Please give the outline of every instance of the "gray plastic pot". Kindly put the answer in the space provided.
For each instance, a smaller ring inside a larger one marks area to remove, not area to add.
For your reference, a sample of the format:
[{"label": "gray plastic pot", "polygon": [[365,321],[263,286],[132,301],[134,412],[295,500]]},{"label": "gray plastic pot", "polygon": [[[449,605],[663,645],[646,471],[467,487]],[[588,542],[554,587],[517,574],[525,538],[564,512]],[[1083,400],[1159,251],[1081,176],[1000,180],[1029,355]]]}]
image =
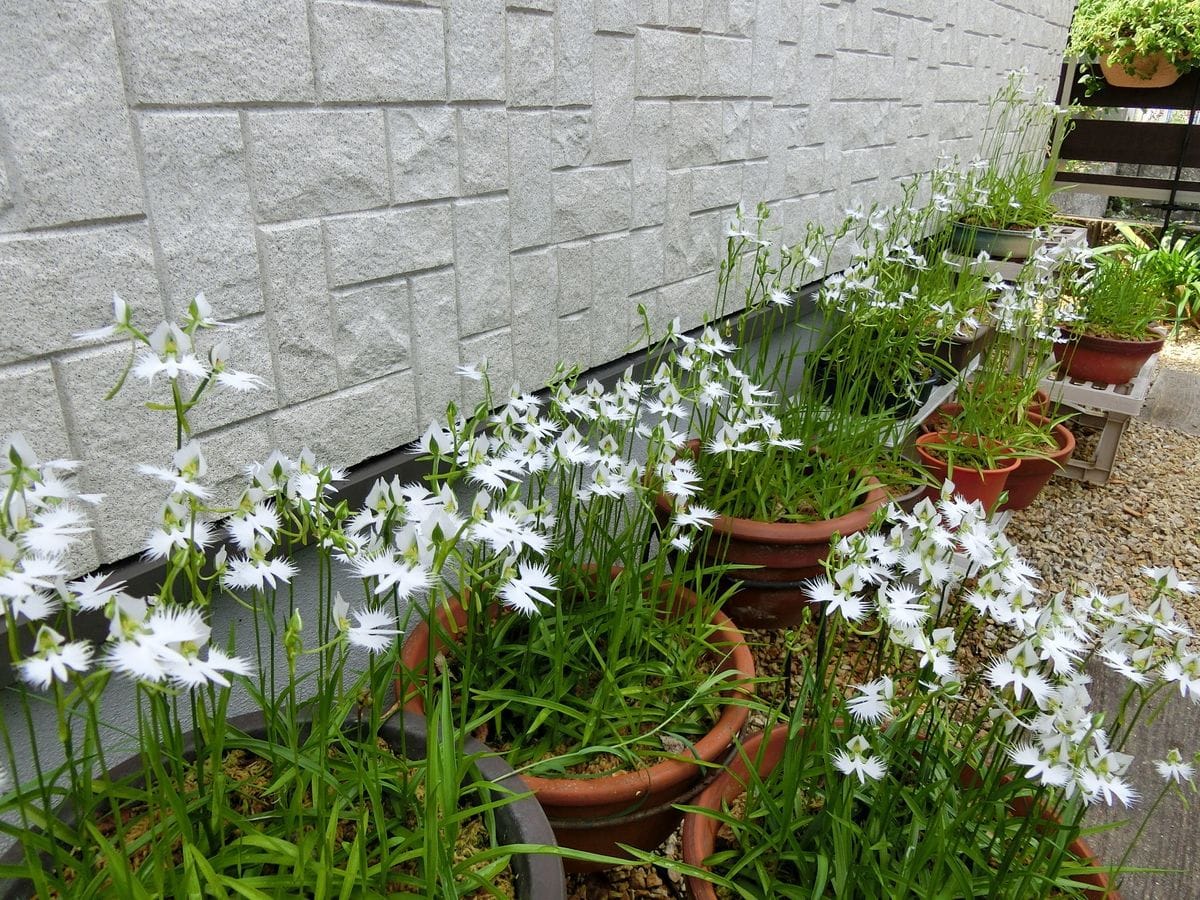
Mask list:
[{"label": "gray plastic pot", "polygon": [[[498,844],[534,844],[556,847],[554,834],[540,805],[532,795],[527,795],[500,806],[494,810]],[[561,858],[553,853],[514,854],[511,865],[518,898],[528,900],[566,900],[566,883]],[[418,713],[405,711],[381,725],[379,734],[395,752],[402,752],[410,759],[423,759],[426,751],[426,719]],[[479,741],[468,737],[464,749],[466,754],[477,757],[475,764],[481,777],[517,794],[528,794],[527,788],[510,766]],[[261,739],[267,735],[263,713],[253,712],[229,718],[228,724],[252,738]],[[23,900],[34,897],[34,885],[27,879],[7,879],[0,887],[0,896],[7,900]],[[135,777],[142,767],[141,758],[134,756],[120,763],[108,772],[113,781]],[[18,865],[23,859],[22,846],[15,844],[0,858],[0,864]],[[75,822],[76,812],[69,804],[58,810],[59,819],[68,822]],[[193,759],[195,751],[194,733],[189,733],[184,740],[184,755]]]}]

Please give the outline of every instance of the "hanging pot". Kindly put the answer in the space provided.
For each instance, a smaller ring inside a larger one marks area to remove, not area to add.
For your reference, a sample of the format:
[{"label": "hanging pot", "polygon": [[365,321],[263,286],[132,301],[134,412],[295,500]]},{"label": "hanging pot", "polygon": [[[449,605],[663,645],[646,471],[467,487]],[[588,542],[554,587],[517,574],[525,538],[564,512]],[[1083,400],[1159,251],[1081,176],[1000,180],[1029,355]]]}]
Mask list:
[{"label": "hanging pot", "polygon": [[1108,84],[1115,87],[1130,88],[1163,88],[1173,85],[1181,75],[1179,69],[1169,61],[1163,52],[1134,57],[1131,62],[1134,71],[1131,75],[1122,65],[1113,63],[1109,55],[1102,55],[1099,59],[1099,64],[1102,75]]}]

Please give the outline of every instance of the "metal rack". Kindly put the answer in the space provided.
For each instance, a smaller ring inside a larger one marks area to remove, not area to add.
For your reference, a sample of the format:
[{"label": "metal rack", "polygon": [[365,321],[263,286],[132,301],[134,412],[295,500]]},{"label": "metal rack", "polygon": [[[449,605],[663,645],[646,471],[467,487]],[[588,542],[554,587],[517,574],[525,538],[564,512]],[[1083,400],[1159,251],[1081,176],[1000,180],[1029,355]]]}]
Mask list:
[{"label": "metal rack", "polygon": [[[1167,109],[1187,112],[1186,124],[1126,121],[1106,119],[1076,119],[1061,148],[1056,183],[1084,192],[1151,200],[1164,211],[1163,228],[1168,226],[1175,211],[1200,211],[1200,182],[1184,178],[1185,170],[1200,168],[1200,126],[1197,115],[1200,110],[1200,70],[1188,71],[1171,87],[1154,89],[1105,86],[1087,95],[1077,80],[1078,65],[1070,63],[1063,66],[1059,94],[1061,104],[1076,103],[1088,107],[1127,109]],[[1122,163],[1162,166],[1172,170],[1171,178],[1062,171],[1062,162],[1071,161]]]}]

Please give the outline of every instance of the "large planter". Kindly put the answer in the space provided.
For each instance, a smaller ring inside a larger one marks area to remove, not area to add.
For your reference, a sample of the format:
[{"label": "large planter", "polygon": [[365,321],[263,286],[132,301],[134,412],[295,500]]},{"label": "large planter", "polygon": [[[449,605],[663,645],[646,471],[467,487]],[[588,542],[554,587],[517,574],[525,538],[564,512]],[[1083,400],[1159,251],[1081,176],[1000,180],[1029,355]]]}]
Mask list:
[{"label": "large planter", "polygon": [[[710,535],[704,551],[706,561],[713,565],[733,564],[747,567],[721,579],[721,590],[736,589],[722,608],[739,628],[777,629],[794,626],[802,621],[809,600],[804,582],[824,574],[823,563],[829,553],[833,535],[844,536],[862,531],[869,526],[875,513],[888,502],[888,495],[877,480],[872,479],[873,486],[862,502],[848,513],[832,519],[809,523],[768,522],[729,516],[719,516],[712,520]],[[672,509],[669,499],[660,493],[655,500],[660,521],[669,519]],[[693,452],[699,447],[698,441],[691,441]]]},{"label": "large planter", "polygon": [[[1027,457],[1019,459],[1017,468],[1009,474],[1005,487],[1009,498],[1000,506],[1000,511],[1021,510],[1028,508],[1053,475],[1061,471],[1072,456],[1076,443],[1073,433],[1063,424],[1054,425],[1053,434],[1058,447],[1055,451],[1044,456]],[[1030,413],[1030,419],[1043,424],[1048,421],[1044,417]]]},{"label": "large planter", "polygon": [[[957,436],[943,432],[930,432],[917,437],[916,448],[924,464],[939,484],[951,479],[955,486],[954,493],[969,502],[979,501],[988,512],[995,508],[1004,490],[1009,475],[1017,468],[1019,460],[1013,459],[994,469],[978,469],[968,466],[955,466],[952,471],[939,451],[933,449],[934,445],[951,443]],[[938,489],[928,488],[927,496],[936,499],[939,493]]]},{"label": "large planter", "polygon": [[986,323],[978,326],[973,334],[969,336],[956,335],[922,344],[920,349],[935,360],[934,365],[946,376],[952,377],[966,369],[973,359],[990,348],[997,336],[993,324]]},{"label": "large planter", "polygon": [[1053,352],[1061,369],[1070,379],[1107,384],[1124,384],[1135,379],[1149,358],[1161,350],[1165,342],[1165,335],[1155,331],[1148,332],[1144,340],[1127,340],[1089,335],[1060,326],[1060,331],[1067,341],[1053,344]]},{"label": "large planter", "polygon": [[[543,810],[533,797],[525,796],[496,806],[493,812],[498,843],[554,846],[554,834]],[[513,855],[510,864],[518,897],[528,900],[565,900],[567,894],[562,861],[558,855],[543,853],[520,853]],[[412,711],[405,711],[381,724],[378,734],[397,754],[403,753],[410,759],[423,759],[426,752],[427,729],[424,717]],[[505,792],[526,793],[515,771],[502,759],[477,740],[468,737],[463,750],[470,755],[478,755],[475,764],[482,779],[499,785]],[[254,739],[261,740],[267,736],[267,728],[261,711],[228,718],[228,725]],[[108,778],[114,782],[137,778],[142,769],[141,757],[131,757],[109,771]],[[34,897],[34,885],[26,880],[13,880],[0,895],[7,900],[23,900]],[[188,733],[183,740],[184,756],[190,760],[195,760],[196,744],[194,733]],[[22,848],[15,844],[4,855],[0,863],[17,864],[22,858]],[[68,805],[57,811],[63,821],[74,822],[78,815],[75,809]]]},{"label": "large planter", "polygon": [[[788,726],[782,725],[772,730],[769,736],[759,733],[750,738],[728,768],[708,786],[695,802],[694,806],[718,812],[745,792],[749,777],[749,761],[757,761],[758,775],[766,777],[783,757],[787,749]],[[716,835],[722,823],[714,816],[689,811],[684,819],[681,847],[684,863],[699,869],[705,868],[704,861],[714,853]],[[1088,900],[1120,900],[1119,894],[1111,888],[1107,876],[1101,873],[1078,876],[1078,882],[1092,887],[1084,892]],[[697,900],[717,900],[717,895],[710,882],[698,876],[688,875],[686,881],[690,895]],[[1097,858],[1089,846],[1080,838],[1070,844],[1069,851],[1075,858],[1090,866],[1098,866]],[[1009,807],[1013,815],[1029,815],[1033,811],[1026,798],[1020,797]],[[973,773],[964,773],[963,781],[968,784]],[[766,738],[766,748],[761,747]]]},{"label": "large planter", "polygon": [[1174,84],[1182,73],[1160,52],[1152,55],[1135,57],[1132,62],[1133,74],[1128,73],[1122,65],[1111,63],[1109,55],[1102,55],[1099,59],[1099,65],[1102,75],[1107,83],[1114,87],[1133,88],[1163,88]]},{"label": "large planter", "polygon": [[[674,805],[690,803],[712,776],[713,770],[731,756],[733,743],[749,717],[747,706],[734,701],[723,707],[717,723],[684,754],[691,758],[665,759],[643,769],[589,777],[541,777],[523,773],[520,777],[545,811],[560,846],[626,859],[632,858],[618,845],[624,844],[648,851],[658,847],[677,827],[683,815]],[[725,694],[732,699],[753,693],[750,681],[755,675],[754,660],[741,633],[724,613],[716,611],[711,621],[719,627],[710,640],[720,655],[717,671],[735,671],[742,677]],[[400,660],[412,682],[422,681],[428,663],[430,634],[429,622],[420,622],[405,641]],[[463,634],[468,615],[456,598],[448,609],[439,606],[437,614],[443,634]],[[566,860],[566,869],[573,872],[594,871],[605,867],[600,864]],[[677,608],[698,603],[694,593],[680,588],[676,597]],[[410,695],[405,702],[406,709],[421,711],[424,699],[419,695]],[[436,640],[435,650],[445,646],[444,639]],[[397,681],[398,698],[402,687]]]},{"label": "large planter", "polygon": [[[870,377],[863,389],[859,411],[866,413],[888,412],[896,420],[905,420],[923,406],[935,388],[945,381],[941,373],[931,373],[917,380],[900,376],[890,382]],[[810,375],[826,402],[832,402],[838,394],[838,372],[836,363],[824,357],[819,357],[812,366]],[[850,373],[847,377],[862,378],[861,373]]]},{"label": "large planter", "polygon": [[994,228],[957,222],[953,224],[950,245],[954,251],[966,257],[976,257],[981,252],[985,252],[994,260],[1024,261],[1034,253],[1036,243],[1033,229],[1016,229]]}]

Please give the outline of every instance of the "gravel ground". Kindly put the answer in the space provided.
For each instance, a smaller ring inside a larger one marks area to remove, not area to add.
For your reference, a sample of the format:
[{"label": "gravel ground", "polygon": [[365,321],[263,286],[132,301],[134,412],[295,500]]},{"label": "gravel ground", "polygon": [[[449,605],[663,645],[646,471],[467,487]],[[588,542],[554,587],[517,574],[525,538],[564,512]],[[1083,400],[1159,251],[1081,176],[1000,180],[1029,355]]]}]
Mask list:
[{"label": "gravel ground", "polygon": [[[1187,578],[1200,579],[1200,530],[1196,512],[1200,509],[1200,442],[1195,437],[1134,420],[1123,437],[1113,474],[1104,486],[1056,477],[1029,509],[1014,514],[1006,532],[1043,576],[1048,589],[1059,590],[1081,580],[1107,592],[1127,591],[1142,596],[1147,584],[1139,570],[1142,566],[1173,565]],[[1180,608],[1195,628],[1200,628],[1200,598],[1192,597]]]},{"label": "gravel ground", "polygon": [[1200,374],[1200,331],[1189,327],[1180,331],[1178,335],[1173,336],[1160,354],[1160,363],[1168,368]]},{"label": "gravel ground", "polygon": [[[1083,583],[1109,593],[1124,591],[1144,598],[1148,583],[1139,571],[1144,566],[1174,565],[1183,577],[1200,582],[1200,440],[1195,436],[1134,419],[1123,438],[1113,474],[1104,486],[1056,477],[1028,510],[1014,513],[1006,532],[1034,567],[1042,573],[1046,590],[1055,591]],[[647,865],[573,877],[569,883],[571,900],[623,900],[627,898],[678,898],[687,896],[678,877]],[[1160,367],[1200,376],[1200,334],[1190,329],[1170,340],[1160,356]],[[768,632],[752,632],[749,636],[761,674],[778,673],[783,658],[779,635]],[[1179,611],[1200,631],[1200,598],[1180,599]],[[674,856],[677,834],[663,848],[667,856]],[[1191,395],[1200,398],[1199,377]],[[1077,438],[1089,439],[1077,428]],[[1187,889],[1177,883],[1172,890]]]}]

